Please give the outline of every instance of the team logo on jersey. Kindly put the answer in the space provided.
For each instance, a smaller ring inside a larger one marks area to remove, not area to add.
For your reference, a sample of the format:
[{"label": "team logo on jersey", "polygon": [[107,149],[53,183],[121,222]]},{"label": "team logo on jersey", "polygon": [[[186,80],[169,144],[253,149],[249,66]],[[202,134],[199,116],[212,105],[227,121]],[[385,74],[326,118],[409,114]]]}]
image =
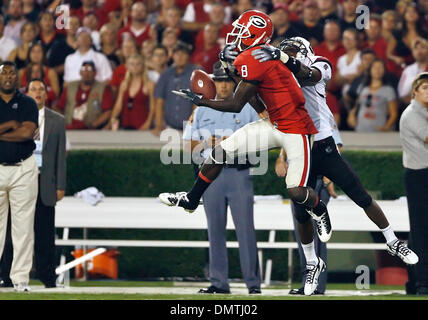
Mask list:
[{"label": "team logo on jersey", "polygon": [[16,103],[15,102],[12,106],[12,109],[17,109],[18,108],[18,104]]},{"label": "team logo on jersey", "polygon": [[265,28],[267,26],[267,22],[262,17],[258,16],[251,16],[249,20],[251,23],[253,25],[258,28]]}]

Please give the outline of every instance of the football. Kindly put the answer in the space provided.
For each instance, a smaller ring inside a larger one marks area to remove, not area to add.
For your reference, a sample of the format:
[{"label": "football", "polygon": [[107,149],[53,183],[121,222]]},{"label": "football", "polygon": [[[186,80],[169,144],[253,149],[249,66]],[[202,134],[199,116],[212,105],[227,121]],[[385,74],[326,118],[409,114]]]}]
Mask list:
[{"label": "football", "polygon": [[194,70],[191,75],[190,79],[190,83],[191,89],[194,93],[202,95],[204,99],[214,99],[216,95],[216,89],[215,84],[211,77],[207,73],[202,70]]}]

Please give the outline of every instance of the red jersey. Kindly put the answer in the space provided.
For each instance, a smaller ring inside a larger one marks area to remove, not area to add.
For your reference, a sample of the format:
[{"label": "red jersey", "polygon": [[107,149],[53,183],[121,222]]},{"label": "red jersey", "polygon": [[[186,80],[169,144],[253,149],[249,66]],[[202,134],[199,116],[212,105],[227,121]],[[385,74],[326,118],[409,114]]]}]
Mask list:
[{"label": "red jersey", "polygon": [[243,80],[252,81],[257,82],[257,92],[265,104],[268,112],[271,123],[279,130],[284,133],[305,134],[314,134],[318,132],[315,127],[305,107],[305,99],[302,91],[291,71],[279,60],[269,61],[261,63],[252,56],[252,51],[260,46],[256,46],[240,53],[233,63]]},{"label": "red jersey", "polygon": [[151,28],[152,27],[148,24],[147,23],[146,27],[137,34],[135,33],[134,32],[130,24],[128,25],[123,27],[119,29],[117,36],[118,46],[120,47],[123,40],[123,37],[126,33],[133,37],[137,43],[139,47],[141,47],[143,42],[151,38],[150,34]]}]

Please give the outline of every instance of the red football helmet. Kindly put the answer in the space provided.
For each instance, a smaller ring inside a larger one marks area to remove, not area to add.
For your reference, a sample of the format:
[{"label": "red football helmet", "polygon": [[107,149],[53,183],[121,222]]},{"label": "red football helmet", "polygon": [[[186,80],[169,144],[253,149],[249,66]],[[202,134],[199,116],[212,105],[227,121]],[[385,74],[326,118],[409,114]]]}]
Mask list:
[{"label": "red football helmet", "polygon": [[[242,51],[248,47],[252,47],[256,45],[269,43],[273,33],[273,24],[269,16],[262,12],[257,10],[248,10],[240,15],[232,24],[234,28],[232,31],[227,34],[226,41],[226,45],[236,45],[239,51]],[[246,47],[242,49],[241,44],[244,44]]]}]

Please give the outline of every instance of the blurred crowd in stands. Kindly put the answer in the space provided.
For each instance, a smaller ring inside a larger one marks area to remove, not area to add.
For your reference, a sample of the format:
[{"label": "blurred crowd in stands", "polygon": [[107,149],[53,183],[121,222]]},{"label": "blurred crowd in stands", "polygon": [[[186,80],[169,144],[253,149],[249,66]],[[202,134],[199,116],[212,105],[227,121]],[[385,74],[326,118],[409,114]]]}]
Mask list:
[{"label": "blurred crowd in stands", "polygon": [[[428,70],[428,0],[411,1],[407,0],[220,0],[64,0],[11,0],[2,2],[2,14],[0,18],[0,59],[14,61],[19,69],[19,86],[24,93],[28,80],[42,78],[48,86],[48,107],[65,114],[67,129],[97,129],[112,130],[125,129],[148,130],[157,135],[166,127],[182,130],[183,122],[191,115],[193,107],[190,103],[172,94],[171,90],[190,87],[189,78],[192,71],[199,68],[211,73],[220,51],[224,46],[227,33],[232,30],[231,22],[246,10],[256,8],[269,14],[275,27],[272,44],[277,44],[285,38],[301,35],[310,41],[316,54],[328,58],[333,68],[333,77],[329,84],[327,100],[341,130],[354,130],[360,132],[393,131],[398,129],[400,115],[410,102],[411,83],[417,74]],[[365,5],[369,10],[368,28],[358,27],[357,20],[363,18],[357,11],[358,5]]]}]

